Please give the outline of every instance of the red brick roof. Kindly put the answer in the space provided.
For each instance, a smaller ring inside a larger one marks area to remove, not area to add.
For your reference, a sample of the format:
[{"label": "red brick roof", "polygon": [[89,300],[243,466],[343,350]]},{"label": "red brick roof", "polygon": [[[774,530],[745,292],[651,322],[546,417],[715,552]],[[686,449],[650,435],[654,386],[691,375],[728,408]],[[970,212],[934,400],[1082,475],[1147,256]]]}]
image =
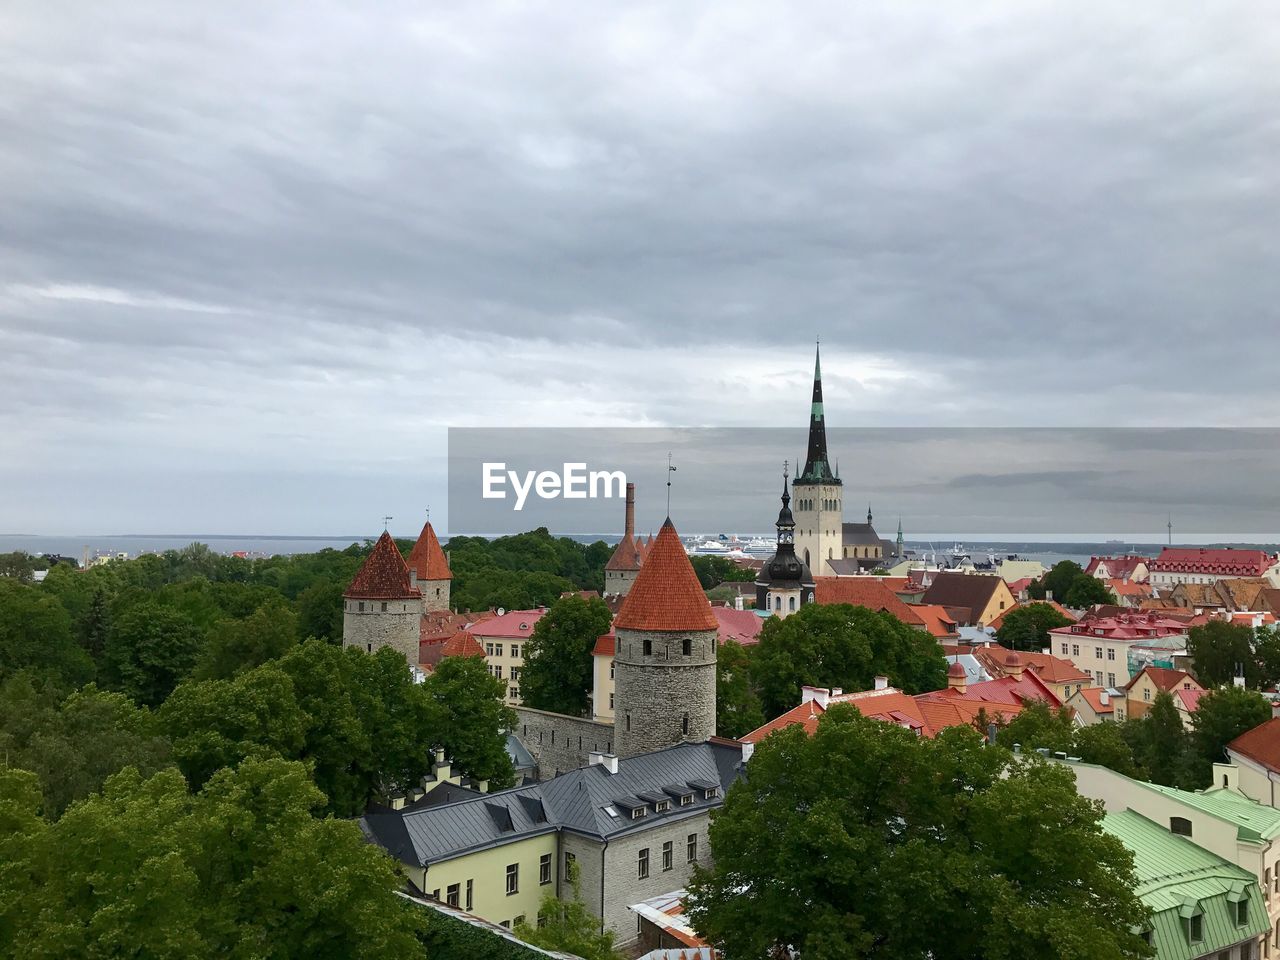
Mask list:
[{"label": "red brick roof", "polygon": [[631,535],[627,534],[620,541],[605,565],[605,569],[611,571],[632,571],[637,570],[641,567],[640,551]]},{"label": "red brick roof", "polygon": [[1235,752],[1273,771],[1280,772],[1280,718],[1273,718],[1242,734],[1227,744],[1227,749]]},{"label": "red brick roof", "polygon": [[1055,709],[1062,703],[1033,670],[1024,669],[1020,677],[1006,676],[991,680],[967,684],[964,694],[950,688],[920,695],[926,699],[952,698],[985,703],[998,703],[1016,705],[1036,700],[1045,702]]},{"label": "red brick roof", "polygon": [[1262,575],[1274,562],[1274,558],[1260,550],[1240,550],[1229,548],[1216,549],[1202,548],[1178,548],[1166,547],[1149,566],[1151,572],[1194,573],[1228,576],[1241,576],[1254,577]]},{"label": "red brick roof", "polygon": [[1104,562],[1108,572],[1112,578],[1121,579],[1131,579],[1139,564],[1147,564],[1149,570],[1150,558],[1137,555],[1126,555],[1124,556],[1092,556],[1083,572],[1093,576],[1099,565]]},{"label": "red brick roof", "polygon": [[484,649],[475,637],[463,631],[446,641],[442,646],[442,657],[460,656],[475,657],[483,657],[485,653]]},{"label": "red brick roof", "polygon": [[918,627],[925,627],[925,620],[910,607],[880,580],[869,577],[835,577],[823,576],[815,578],[814,602],[820,604],[848,604],[865,607],[874,611],[885,611],[907,624]]},{"label": "red brick roof", "polygon": [[1086,687],[1078,691],[1078,695],[1087,701],[1095,714],[1113,714],[1115,698],[1109,696],[1106,705],[1102,703],[1101,696],[1105,691],[1100,687]]},{"label": "red brick roof", "polygon": [[1185,671],[1153,666],[1146,666],[1135,675],[1126,686],[1126,690],[1132,688],[1144,674],[1148,675],[1158,690],[1171,692],[1182,687],[1185,682],[1189,681],[1195,689],[1201,685]]},{"label": "red brick roof", "polygon": [[648,631],[716,630],[719,626],[673,524],[668,518],[649,548],[643,564],[625,599],[614,623],[614,628]]},{"label": "red brick roof", "polygon": [[536,609],[508,611],[471,625],[466,628],[472,635],[492,639],[530,639],[536,624],[547,611],[545,607]]},{"label": "red brick roof", "polygon": [[429,520],[424,526],[417,541],[411,551],[408,560],[409,567],[415,571],[419,581],[428,580],[452,580],[452,574],[446,558]]},{"label": "red brick roof", "polygon": [[612,631],[598,637],[592,652],[592,656],[614,656],[616,652],[616,636]]},{"label": "red brick roof", "polygon": [[389,533],[384,531],[343,595],[346,599],[401,599],[420,598],[422,593],[416,588],[411,586],[409,580],[409,569]]},{"label": "red brick roof", "polygon": [[945,608],[939,605],[919,604],[909,604],[910,609],[921,618],[929,632],[936,638],[953,637],[958,636],[958,625]]}]

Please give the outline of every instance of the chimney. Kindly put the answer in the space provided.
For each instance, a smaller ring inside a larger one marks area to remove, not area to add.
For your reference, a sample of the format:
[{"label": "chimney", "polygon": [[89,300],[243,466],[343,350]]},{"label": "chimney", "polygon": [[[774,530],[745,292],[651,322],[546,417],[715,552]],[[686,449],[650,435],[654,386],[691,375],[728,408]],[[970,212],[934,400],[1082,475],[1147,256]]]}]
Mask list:
[{"label": "chimney", "polygon": [[1023,677],[1024,667],[1020,657],[1016,652],[1011,651],[1006,656],[1003,665],[1006,676],[1019,680]]},{"label": "chimney", "polygon": [[739,593],[735,596],[734,603],[734,608],[736,611],[740,611],[744,610],[744,602],[741,593]]},{"label": "chimney", "polygon": [[742,763],[747,763],[753,755],[755,746],[754,743],[743,742],[741,745],[742,749]]},{"label": "chimney", "polygon": [[967,687],[967,677],[963,666],[956,661],[952,663],[947,674],[947,680],[948,688],[955,691],[959,694],[965,694]]},{"label": "chimney", "polygon": [[626,487],[624,537],[629,538],[633,537],[634,529],[635,483],[627,482]]},{"label": "chimney", "polygon": [[1106,690],[1102,690],[1099,694],[1100,706],[1108,706],[1110,702],[1110,694]]},{"label": "chimney", "polygon": [[830,689],[802,685],[802,704],[813,701],[825,710],[829,704]]},{"label": "chimney", "polygon": [[874,690],[880,691],[888,689],[889,681],[886,676],[878,675],[874,677]]},{"label": "chimney", "polygon": [[1051,603],[1053,600],[1053,590],[1046,590],[1045,595],[1045,601]]}]

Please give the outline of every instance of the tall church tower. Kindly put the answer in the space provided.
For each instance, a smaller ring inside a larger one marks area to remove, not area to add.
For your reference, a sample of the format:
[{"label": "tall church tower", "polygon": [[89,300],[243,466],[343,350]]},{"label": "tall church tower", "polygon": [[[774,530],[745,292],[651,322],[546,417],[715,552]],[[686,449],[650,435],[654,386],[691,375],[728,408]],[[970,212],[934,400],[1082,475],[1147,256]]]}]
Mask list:
[{"label": "tall church tower", "polygon": [[794,480],[795,553],[815,576],[830,576],[835,572],[827,566],[827,560],[841,558],[843,553],[842,508],[842,482],[831,467],[827,449],[821,380],[820,349],[815,356],[815,369],[807,454],[803,472]]},{"label": "tall church tower", "polygon": [[623,758],[684,742],[704,742],[716,733],[716,670],[718,623],[669,517],[653,542],[613,624],[616,638],[614,752]]}]

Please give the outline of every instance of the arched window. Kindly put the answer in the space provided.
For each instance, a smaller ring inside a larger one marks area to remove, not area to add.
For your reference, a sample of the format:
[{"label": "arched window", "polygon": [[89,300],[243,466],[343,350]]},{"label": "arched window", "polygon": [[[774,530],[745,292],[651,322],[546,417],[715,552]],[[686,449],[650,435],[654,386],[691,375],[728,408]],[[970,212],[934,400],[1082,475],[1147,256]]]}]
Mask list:
[{"label": "arched window", "polygon": [[792,595],[789,599],[789,609],[793,612],[796,608],[796,597]]},{"label": "arched window", "polygon": [[775,595],[774,600],[774,610],[781,610],[781,597]]}]

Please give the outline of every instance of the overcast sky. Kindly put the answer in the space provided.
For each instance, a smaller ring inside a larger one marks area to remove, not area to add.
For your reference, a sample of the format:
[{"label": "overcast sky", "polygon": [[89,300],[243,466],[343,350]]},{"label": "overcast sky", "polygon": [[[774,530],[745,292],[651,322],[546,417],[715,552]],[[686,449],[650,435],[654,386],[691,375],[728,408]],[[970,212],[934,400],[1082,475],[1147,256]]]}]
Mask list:
[{"label": "overcast sky", "polygon": [[[821,334],[828,414],[833,427],[916,425],[1275,425],[1280,403],[1280,19],[1269,2],[937,2],[517,4],[54,2],[15,0],[0,12],[0,532],[376,533],[386,513],[409,533],[427,505],[444,503],[447,426],[804,425],[814,337]],[[1046,495],[1044,531],[1069,520]]]}]

